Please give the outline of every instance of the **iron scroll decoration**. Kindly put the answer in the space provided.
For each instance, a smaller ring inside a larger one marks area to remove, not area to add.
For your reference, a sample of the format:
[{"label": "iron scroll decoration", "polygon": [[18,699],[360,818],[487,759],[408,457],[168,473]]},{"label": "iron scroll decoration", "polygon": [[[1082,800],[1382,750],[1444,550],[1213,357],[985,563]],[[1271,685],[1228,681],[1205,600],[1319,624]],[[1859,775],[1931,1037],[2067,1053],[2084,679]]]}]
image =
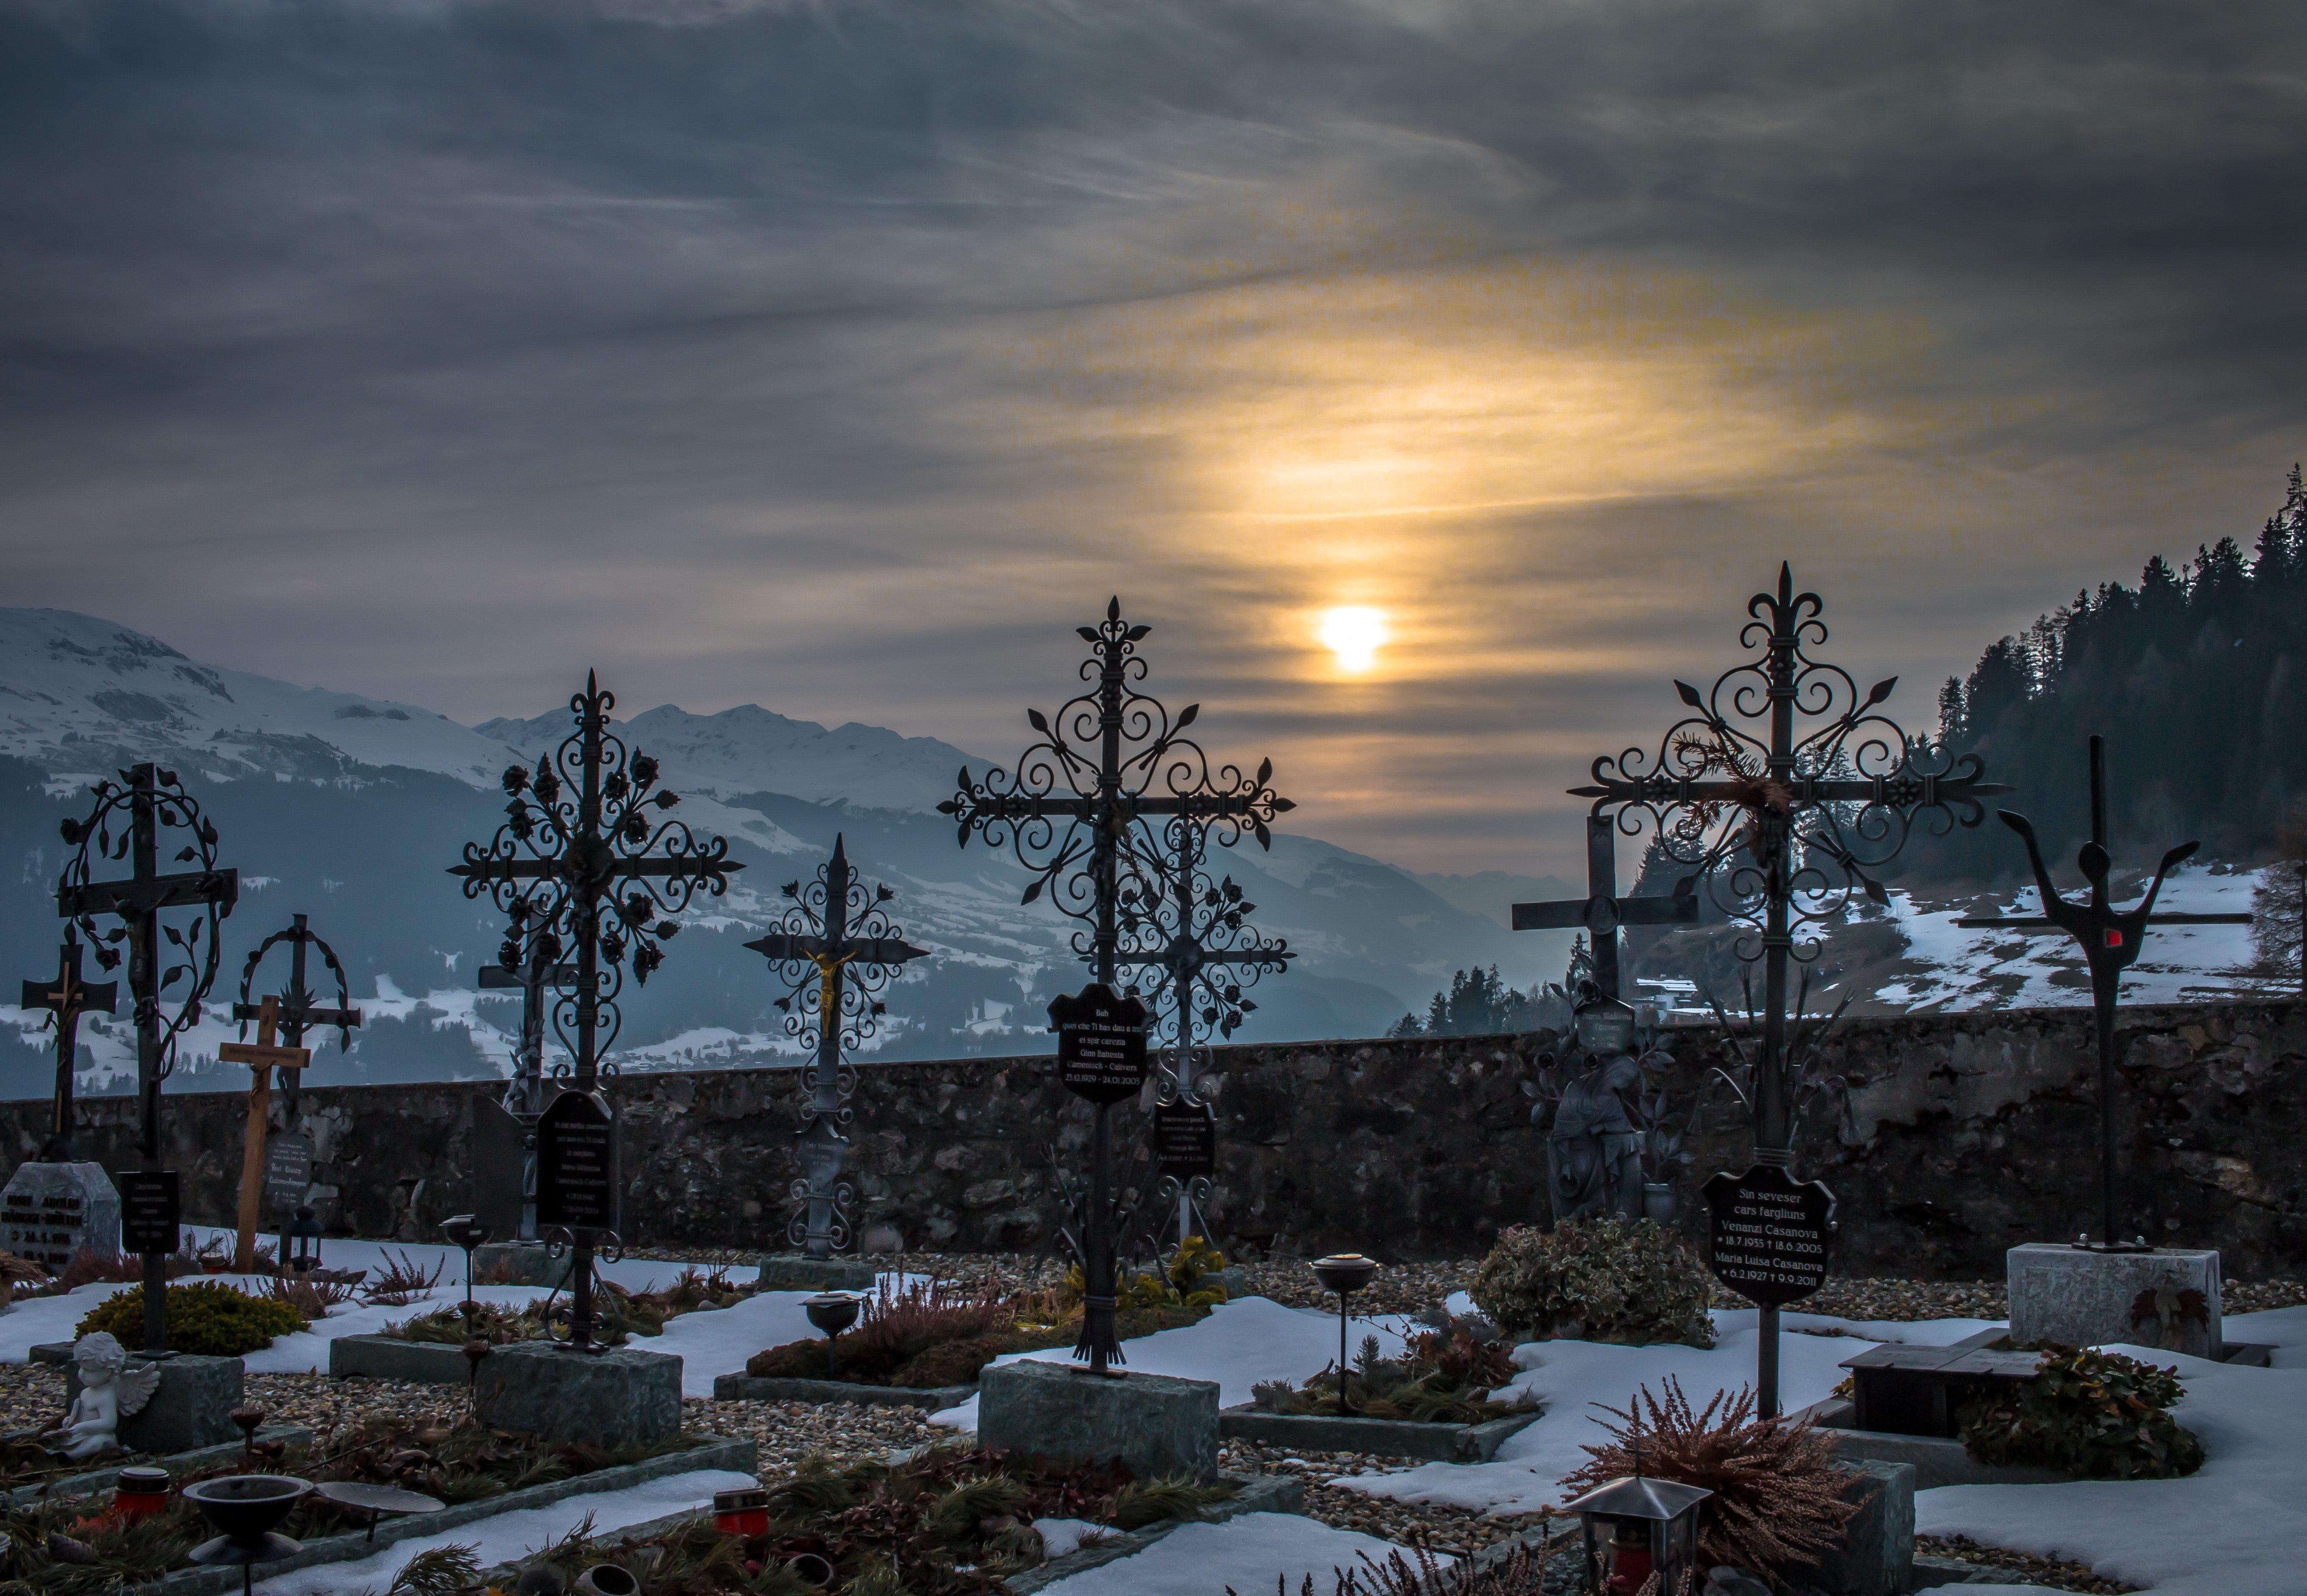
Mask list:
[{"label": "iron scroll decoration", "polygon": [[[1794,590],[1790,568],[1783,563],[1776,591],[1754,595],[1739,640],[1758,656],[1722,674],[1704,694],[1685,681],[1673,684],[1690,714],[1667,730],[1654,755],[1635,747],[1593,760],[1591,785],[1571,789],[1631,838],[1654,829],[1668,859],[1684,871],[1674,891],[1689,893],[1702,881],[1714,907],[1748,930],[1735,947],[1742,962],[1760,963],[1776,944],[1803,964],[1818,957],[1821,927],[1840,916],[1856,895],[1883,905],[1888,895],[1873,872],[1898,855],[1924,814],[1932,837],[1976,827],[1985,819],[1983,798],[2010,789],[1984,780],[1985,764],[1976,753],[1955,755],[1909,734],[1879,708],[1897,684],[1893,676],[1861,693],[1847,670],[1811,658],[1805,649],[1827,639],[1820,596]],[[1774,933],[1765,920],[1773,899],[1785,907],[1788,925]],[[1816,723],[1797,738],[1797,719]]]},{"label": "iron scroll decoration", "polygon": [[[301,914],[295,924],[271,934],[249,953],[244,962],[238,993],[241,1007],[252,1004],[253,980],[265,956],[275,945],[287,941],[293,946],[301,943],[318,949],[328,970],[335,978],[338,994],[337,1011],[341,1014],[351,1011],[347,975],[339,958],[326,940],[304,927]],[[297,1009],[283,1011],[283,1019],[299,1017],[311,1009],[311,993],[300,988],[296,993]],[[349,1025],[338,1023],[340,1050],[349,1051]],[[241,1020],[240,1037],[246,1040],[248,1021]]]},{"label": "iron scroll decoration", "polygon": [[[555,983],[552,1023],[569,1056],[553,1065],[553,1078],[617,1072],[603,1060],[622,1027],[619,1003],[628,955],[636,983],[643,984],[663,960],[662,943],[679,932],[677,919],[701,888],[718,897],[741,865],[729,861],[726,838],[700,842],[685,821],[651,818],[678,804],[677,794],[657,789],[658,761],[631,750],[606,726],[615,698],[589,674],[587,689],[568,701],[578,727],[532,769],[515,764],[502,773],[507,818],[487,845],[467,843],[458,873],[468,899],[487,892],[509,922],[498,961],[508,971],[519,971],[533,954],[549,967],[590,949],[598,958],[591,993],[583,992],[584,979]],[[591,999],[592,1035],[580,1043],[586,996]],[[622,885],[625,895],[603,904]]]},{"label": "iron scroll decoration", "polygon": [[[64,819],[59,828],[64,843],[75,849],[59,880],[59,898],[66,900],[94,884],[97,862],[117,862],[128,859],[133,845],[134,808],[140,797],[149,801],[156,831],[182,830],[189,839],[174,854],[174,862],[219,875],[219,834],[173,770],[154,769],[152,788],[141,794],[129,772],[95,784],[91,811],[84,819]],[[158,930],[175,952],[147,994],[132,967],[131,988],[136,993],[134,1023],[141,1028],[150,1020],[159,1033],[155,1079],[166,1080],[173,1071],[179,1038],[197,1025],[219,968],[221,921],[230,914],[235,894],[227,891],[160,908],[159,913],[192,911],[183,926],[159,919]],[[94,914],[84,909],[69,914],[104,971],[115,970],[122,963],[118,945],[131,935],[125,922],[99,932]],[[190,983],[172,1000],[167,990],[189,977]]]},{"label": "iron scroll decoration", "polygon": [[[1198,716],[1199,704],[1189,705],[1173,718],[1161,701],[1137,689],[1149,669],[1137,647],[1152,628],[1122,621],[1117,596],[1102,625],[1076,628],[1092,650],[1078,674],[1093,689],[1067,700],[1052,716],[1029,708],[1027,721],[1042,736],[1008,768],[991,767],[980,781],[963,767],[955,796],[937,807],[957,820],[962,846],[977,832],[993,847],[1008,847],[1032,877],[1019,901],[1030,905],[1046,893],[1059,912],[1081,923],[1070,940],[1076,954],[1110,981],[1115,965],[1156,962],[1163,949],[1150,919],[1125,938],[1114,917],[1125,876],[1144,894],[1160,890],[1162,853],[1146,823],[1154,815],[1189,817],[1231,845],[1247,832],[1270,846],[1272,822],[1295,804],[1273,791],[1270,759],[1250,777],[1231,763],[1214,768],[1200,744],[1183,734]],[[1102,892],[1098,861],[1101,841],[1109,846],[1111,875]]]}]

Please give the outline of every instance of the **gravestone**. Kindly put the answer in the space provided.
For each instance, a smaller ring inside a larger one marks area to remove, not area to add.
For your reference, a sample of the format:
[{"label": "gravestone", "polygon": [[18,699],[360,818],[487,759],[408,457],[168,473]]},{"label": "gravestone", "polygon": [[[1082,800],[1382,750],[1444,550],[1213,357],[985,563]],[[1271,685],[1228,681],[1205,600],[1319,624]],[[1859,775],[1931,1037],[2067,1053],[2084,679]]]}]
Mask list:
[{"label": "gravestone", "polygon": [[121,1206],[119,1195],[100,1164],[78,1162],[67,1163],[28,1163],[21,1166],[0,1191],[0,1247],[55,1273],[61,1273],[82,1247],[102,1255],[117,1255],[121,1246]]},{"label": "gravestone", "polygon": [[2224,1356],[2220,1255],[2216,1249],[2157,1248],[2133,1252],[2114,1252],[2056,1244],[2026,1244],[2008,1249],[2006,1262],[2011,1339],[2024,1345],[2052,1342],[2075,1346],[2133,1343],[2217,1360]]},{"label": "gravestone", "polygon": [[1105,1463],[1119,1459],[1140,1482],[1174,1474],[1205,1482],[1216,1475],[1220,1437],[1218,1384],[1150,1374],[1135,1374],[1126,1380],[1109,1379],[1073,1366],[1027,1360],[987,1367],[981,1376],[978,1441],[984,1448]]},{"label": "gravestone", "polygon": [[266,1146],[262,1180],[262,1200],[267,1210],[293,1219],[296,1210],[304,1205],[312,1177],[313,1150],[310,1138],[299,1132],[286,1132],[270,1138]]},{"label": "gravestone", "polygon": [[[244,1365],[239,1357],[178,1355],[161,1361],[159,1383],[143,1409],[120,1420],[116,1433],[121,1446],[130,1451],[165,1455],[233,1442],[243,1435],[229,1415],[244,1403]],[[72,1403],[80,1393],[79,1367],[69,1360],[70,1343],[64,1343],[65,1403]],[[131,1354],[130,1368],[146,1368],[146,1360]]]},{"label": "gravestone", "polygon": [[477,1368],[473,1385],[475,1413],[481,1423],[562,1444],[576,1443],[609,1448],[654,1446],[677,1436],[682,1423],[682,1358],[626,1347],[582,1353],[546,1343],[527,1342],[496,1346]]}]

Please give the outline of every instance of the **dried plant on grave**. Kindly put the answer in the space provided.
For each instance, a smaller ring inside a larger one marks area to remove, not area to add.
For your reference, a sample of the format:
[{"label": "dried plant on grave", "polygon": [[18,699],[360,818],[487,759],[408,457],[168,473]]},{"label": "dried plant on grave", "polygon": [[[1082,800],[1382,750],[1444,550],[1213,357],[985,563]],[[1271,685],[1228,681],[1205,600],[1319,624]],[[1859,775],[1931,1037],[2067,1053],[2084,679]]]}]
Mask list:
[{"label": "dried plant on grave", "polygon": [[1654,1477],[1701,1487],[1714,1493],[1701,1506],[1699,1566],[1729,1566],[1755,1569],[1777,1578],[1812,1566],[1841,1543],[1844,1528],[1865,1503],[1844,1498],[1851,1473],[1837,1465],[1831,1442],[1805,1423],[1755,1419],[1752,1389],[1716,1393],[1702,1410],[1694,1412],[1675,1377],[1668,1376],[1661,1400],[1642,1386],[1624,1411],[1594,1404],[1621,1421],[1602,1426],[1615,1439],[1606,1445],[1583,1446],[1591,1460],[1562,1482],[1570,1496],[1637,1472]]},{"label": "dried plant on grave", "polygon": [[357,1293],[354,1283],[314,1274],[308,1276],[277,1276],[267,1283],[270,1298],[287,1304],[309,1322],[322,1319],[330,1309],[352,1300]]},{"label": "dried plant on grave", "polygon": [[[1376,1336],[1366,1337],[1346,1382],[1353,1411],[1369,1418],[1475,1425],[1532,1409],[1530,1403],[1492,1401],[1491,1393],[1514,1377],[1511,1343],[1481,1334],[1467,1321],[1454,1319],[1410,1336],[1400,1359],[1382,1359]],[[1286,1380],[1254,1385],[1253,1402],[1261,1411],[1288,1414],[1338,1415],[1340,1409],[1337,1369],[1333,1362],[1293,1388]]]},{"label": "dried plant on grave", "polygon": [[418,1552],[399,1569],[388,1589],[387,1596],[456,1596],[478,1585],[480,1570],[476,1543],[445,1545]]},{"label": "dried plant on grave", "polygon": [[428,1272],[403,1248],[397,1261],[389,1261],[383,1271],[365,1285],[362,1293],[364,1302],[371,1306],[403,1307],[410,1305],[429,1294],[435,1288],[445,1268],[445,1256]]},{"label": "dried plant on grave", "polygon": [[[1525,1540],[1495,1561],[1479,1565],[1472,1557],[1441,1566],[1423,1543],[1412,1546],[1410,1557],[1396,1549],[1381,1563],[1360,1552],[1359,1568],[1333,1568],[1334,1587],[1329,1596],[1546,1596],[1546,1571],[1556,1545],[1550,1532],[1535,1547]],[[1316,1596],[1313,1575],[1303,1575],[1298,1596]],[[1656,1575],[1637,1596],[1659,1596]],[[1290,1596],[1285,1575],[1277,1575],[1276,1596]],[[1691,1587],[1687,1575],[1678,1596],[1688,1596]],[[1236,1596],[1232,1587],[1227,1586],[1228,1596]]]},{"label": "dried plant on grave", "polygon": [[1470,1292],[1478,1308],[1508,1337],[1522,1339],[1565,1334],[1588,1340],[1638,1344],[1681,1342],[1702,1348],[1713,1345],[1710,1281],[1696,1255],[1676,1232],[1651,1221],[1606,1215],[1558,1223],[1550,1232],[1522,1225],[1505,1229],[1478,1270]]},{"label": "dried plant on grave", "polygon": [[75,1252],[56,1282],[61,1292],[67,1292],[87,1284],[99,1283],[136,1283],[142,1280],[142,1261],[137,1255],[102,1253],[83,1246]]},{"label": "dried plant on grave", "polygon": [[2183,1400],[2185,1391],[2176,1374],[2122,1354],[2054,1345],[2047,1348],[2035,1376],[1982,1394],[1960,1410],[1958,1432],[1968,1454],[1985,1463],[2044,1465],[2093,1479],[2161,1479],[2192,1474],[2205,1461],[2204,1446],[2167,1411]]}]

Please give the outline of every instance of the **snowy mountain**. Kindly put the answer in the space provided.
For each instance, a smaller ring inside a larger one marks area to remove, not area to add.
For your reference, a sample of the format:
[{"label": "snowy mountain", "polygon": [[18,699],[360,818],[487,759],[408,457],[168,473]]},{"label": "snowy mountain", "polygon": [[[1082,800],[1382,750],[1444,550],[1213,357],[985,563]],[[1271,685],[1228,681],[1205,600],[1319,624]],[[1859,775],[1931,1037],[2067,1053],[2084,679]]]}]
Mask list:
[{"label": "snowy mountain", "polygon": [[[0,611],[0,835],[21,860],[0,925],[0,951],[27,975],[54,968],[59,819],[85,811],[90,782],[150,758],[193,783],[243,880],[242,904],[226,925],[225,1000],[247,950],[299,911],[339,950],[367,1016],[347,1060],[323,1052],[311,1079],[410,1079],[495,1072],[510,1057],[519,1003],[472,982],[503,930],[485,902],[467,901],[443,871],[502,819],[498,776],[512,761],[532,764],[570,731],[567,708],[465,727],[421,707],[291,684],[192,661],[160,639],[69,611]],[[987,762],[948,743],[853,724],[830,729],[750,705],[707,716],[662,705],[613,724],[628,745],[657,756],[691,826],[726,837],[745,869],[725,897],[702,901],[684,918],[684,935],[645,991],[629,988],[617,1056],[626,1068],[791,1062],[798,1052],[772,1002],[785,992],[742,942],[770,929],[785,905],[777,887],[822,865],[839,833],[858,869],[899,894],[891,906],[910,939],[932,951],[895,985],[875,1056],[895,1059],[1039,1051],[1048,999],[1082,979],[1067,922],[1044,901],[1021,907],[1027,876],[1005,853],[956,845],[952,822],[932,813],[961,768]],[[1567,938],[1510,933],[1482,879],[1436,878],[1443,891],[1397,868],[1306,837],[1279,835],[1269,854],[1248,842],[1222,863],[1258,906],[1254,922],[1301,954],[1291,972],[1261,983],[1245,1041],[1377,1034],[1462,968],[1496,964],[1518,985],[1560,972]],[[0,1008],[26,1045],[0,1055],[0,1093],[43,1094],[41,1016]],[[83,1067],[95,1077],[126,1074],[133,1056],[125,1025],[93,1016],[83,1025]],[[232,1031],[211,1021],[193,1036],[179,1087],[239,1080],[197,1062]],[[1497,885],[1560,896],[1560,883],[1498,877]]]}]

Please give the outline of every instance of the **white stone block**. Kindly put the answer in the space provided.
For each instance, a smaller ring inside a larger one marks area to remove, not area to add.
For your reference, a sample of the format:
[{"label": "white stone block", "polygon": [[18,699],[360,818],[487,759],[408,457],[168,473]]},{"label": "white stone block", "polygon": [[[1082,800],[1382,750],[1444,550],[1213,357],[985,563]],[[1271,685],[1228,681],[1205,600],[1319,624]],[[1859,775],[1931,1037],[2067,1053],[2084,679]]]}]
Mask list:
[{"label": "white stone block", "polygon": [[107,1256],[119,1252],[121,1212],[118,1194],[106,1170],[93,1162],[64,1163],[27,1163],[20,1166],[0,1191],[0,1248],[41,1265],[54,1274],[61,1274],[81,1247]]},{"label": "white stone block", "polygon": [[[2101,1253],[2059,1244],[2028,1244],[2010,1248],[2006,1256],[2011,1336],[2015,1343],[2054,1342],[2080,1347],[2124,1342],[2212,1359],[2219,1358],[2223,1350],[2220,1254],[2213,1249],[2157,1248],[2150,1252]],[[2186,1311],[2182,1294],[2199,1291],[2206,1320]]]}]

